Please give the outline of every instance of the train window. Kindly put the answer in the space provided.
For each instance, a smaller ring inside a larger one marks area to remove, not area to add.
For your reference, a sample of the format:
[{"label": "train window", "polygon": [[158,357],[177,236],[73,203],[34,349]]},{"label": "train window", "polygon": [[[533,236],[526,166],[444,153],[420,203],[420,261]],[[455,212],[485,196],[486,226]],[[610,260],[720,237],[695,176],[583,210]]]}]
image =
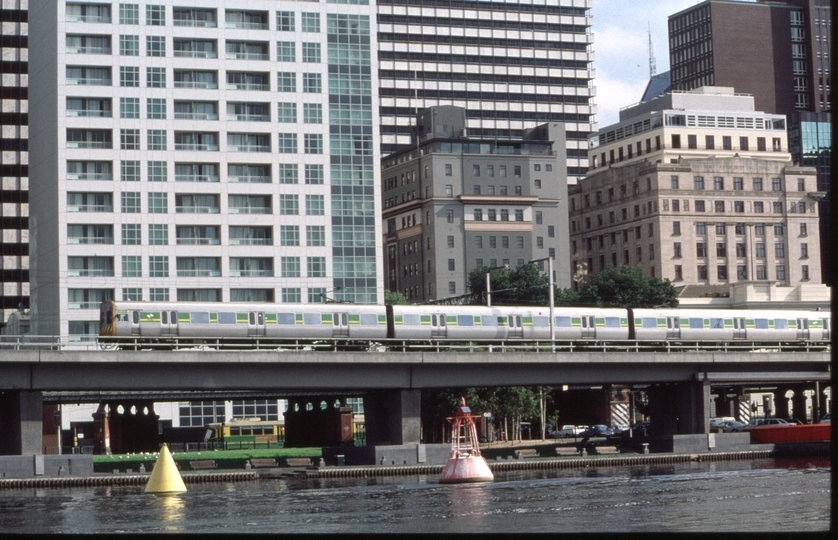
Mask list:
[{"label": "train window", "polygon": [[258,313],[257,314],[257,324],[260,325],[264,325],[265,323],[264,317],[264,313],[260,312]]},{"label": "train window", "polygon": [[768,329],[769,327],[768,323],[768,319],[755,319],[754,324],[755,322],[755,328],[758,329]]},{"label": "train window", "polygon": [[[442,314],[441,313],[439,317],[440,319],[440,325],[441,327],[445,327],[447,325],[448,319],[446,315]],[[456,321],[451,321],[454,322]]]},{"label": "train window", "polygon": [[170,324],[174,325],[178,323],[178,313],[177,311],[173,311],[171,312],[170,313]]},{"label": "train window", "polygon": [[249,324],[251,325],[255,325],[256,323],[256,319],[255,315],[257,315],[253,312],[250,312],[249,315]]},{"label": "train window", "polygon": [[704,328],[704,322],[702,318],[689,318],[689,328],[694,329],[699,329]]},{"label": "train window", "polygon": [[303,324],[308,325],[321,325],[321,313],[303,313]]},{"label": "train window", "polygon": [[549,326],[549,317],[539,316],[533,316],[533,326],[536,327],[545,327]]},{"label": "train window", "polygon": [[824,319],[822,319],[823,325],[823,330],[828,331],[829,329],[829,325],[830,319],[826,318]]},{"label": "train window", "polygon": [[808,329],[808,320],[806,319],[797,319],[797,329],[801,330]]},{"label": "train window", "polygon": [[378,318],[377,314],[360,314],[359,320],[361,326],[378,326]]},{"label": "train window", "polygon": [[788,323],[787,319],[775,319],[774,322],[774,328],[777,329],[788,329]]},{"label": "train window", "polygon": [[241,429],[241,433],[243,436],[246,435],[250,435],[252,434],[252,430],[251,426],[242,426]]},{"label": "train window", "polygon": [[417,314],[403,314],[403,325],[412,326],[420,326],[420,316]]},{"label": "train window", "polygon": [[340,314],[340,321],[342,326],[348,326],[348,315],[344,313],[345,314]]},{"label": "train window", "polygon": [[587,317],[582,317],[581,320],[582,326],[583,328],[587,328]]},{"label": "train window", "polygon": [[657,326],[657,322],[656,318],[652,317],[643,317],[642,320],[642,327],[645,328],[656,328]]},{"label": "train window", "polygon": [[132,316],[133,324],[139,324],[140,322],[140,316],[139,311],[132,311]]},{"label": "train window", "polygon": [[168,312],[163,311],[161,314],[161,323],[164,325],[168,325]]},{"label": "train window", "polygon": [[481,326],[498,326],[498,317],[493,315],[485,315],[481,317]]},{"label": "train window", "polygon": [[232,325],[236,324],[237,320],[235,312],[217,312],[217,324]]},{"label": "train window", "polygon": [[725,327],[723,318],[710,318],[710,327],[714,329],[724,329]]},{"label": "train window", "polygon": [[457,326],[474,326],[473,319],[473,315],[457,315]]},{"label": "train window", "polygon": [[293,313],[277,313],[277,324],[290,325],[294,325],[296,321],[295,314]]},{"label": "train window", "polygon": [[605,317],[605,327],[610,328],[619,328],[620,326],[620,318],[618,317]]},{"label": "train window", "polygon": [[555,326],[558,327],[562,327],[567,328],[571,327],[571,317],[567,316],[558,316],[556,317]]},{"label": "train window", "polygon": [[209,312],[190,312],[190,322],[193,324],[209,324]]}]

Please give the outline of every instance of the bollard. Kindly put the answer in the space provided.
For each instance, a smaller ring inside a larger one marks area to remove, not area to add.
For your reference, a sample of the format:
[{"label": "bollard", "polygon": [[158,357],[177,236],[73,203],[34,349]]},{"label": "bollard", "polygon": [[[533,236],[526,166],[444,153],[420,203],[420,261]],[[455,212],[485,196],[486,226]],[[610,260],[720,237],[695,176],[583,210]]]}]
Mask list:
[{"label": "bollard", "polygon": [[245,470],[251,470],[252,466],[250,461],[248,460],[246,460],[245,465]]},{"label": "bollard", "polygon": [[320,469],[321,468],[325,467],[325,462],[323,458],[321,457],[317,465]]},{"label": "bollard", "polygon": [[140,466],[139,468],[139,472],[140,474],[144,474],[146,473],[146,469],[143,462]]},{"label": "bollard", "polygon": [[649,455],[649,444],[647,443],[642,443],[643,450],[643,454]]},{"label": "bollard", "polygon": [[583,449],[581,453],[582,458],[583,457],[587,457],[588,455],[586,449]]}]

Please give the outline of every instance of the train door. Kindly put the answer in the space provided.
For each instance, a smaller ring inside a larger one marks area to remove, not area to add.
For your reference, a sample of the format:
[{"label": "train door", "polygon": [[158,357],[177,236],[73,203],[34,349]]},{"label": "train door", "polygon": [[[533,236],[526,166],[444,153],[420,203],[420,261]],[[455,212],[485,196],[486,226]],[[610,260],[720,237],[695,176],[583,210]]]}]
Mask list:
[{"label": "train door", "polygon": [[797,339],[809,339],[809,330],[808,319],[804,318],[798,318],[796,321],[797,335]]},{"label": "train door", "polygon": [[830,338],[830,319],[828,318],[824,318],[823,320],[822,318],[823,332],[822,339],[825,340],[829,340]]},{"label": "train door", "polygon": [[265,317],[264,312],[250,312],[248,320],[248,336],[266,336],[265,321]]},{"label": "train door", "polygon": [[348,313],[333,313],[333,337],[349,337]]},{"label": "train door", "polygon": [[447,320],[445,314],[433,314],[431,317],[431,338],[447,338]]},{"label": "train door", "polygon": [[522,315],[510,315],[508,318],[508,338],[523,338]]},{"label": "train door", "polygon": [[133,310],[130,314],[130,320],[131,330],[130,335],[135,336],[140,335],[140,314],[139,310]]},{"label": "train door", "polygon": [[742,339],[746,338],[745,318],[741,317],[733,317],[734,339]]},{"label": "train door", "polygon": [[680,318],[676,316],[668,316],[667,319],[667,339],[676,339],[680,338]]},{"label": "train door", "polygon": [[177,322],[178,324],[177,311],[161,311],[161,336],[177,336],[178,334]]},{"label": "train door", "polygon": [[595,320],[594,316],[582,316],[581,320],[582,324],[582,338],[589,338],[595,337],[596,330],[595,329]]}]

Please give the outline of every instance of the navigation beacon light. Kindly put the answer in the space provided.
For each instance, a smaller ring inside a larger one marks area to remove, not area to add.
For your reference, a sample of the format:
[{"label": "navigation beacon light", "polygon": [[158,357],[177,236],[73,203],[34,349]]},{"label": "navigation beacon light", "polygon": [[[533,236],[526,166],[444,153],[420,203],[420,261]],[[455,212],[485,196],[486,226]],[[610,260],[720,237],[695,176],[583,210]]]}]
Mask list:
[{"label": "navigation beacon light", "polygon": [[476,482],[486,482],[495,480],[493,474],[487,463],[480,453],[474,418],[469,407],[466,406],[465,398],[461,396],[461,402],[454,416],[446,418],[451,424],[451,448],[449,458],[440,474],[439,482],[442,484]]}]

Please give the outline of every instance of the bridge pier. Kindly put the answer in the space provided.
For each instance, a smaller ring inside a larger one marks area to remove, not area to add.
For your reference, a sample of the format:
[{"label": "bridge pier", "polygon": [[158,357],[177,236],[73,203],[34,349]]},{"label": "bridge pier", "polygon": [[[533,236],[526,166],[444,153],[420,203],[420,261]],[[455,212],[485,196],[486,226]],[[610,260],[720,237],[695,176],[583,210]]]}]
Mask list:
[{"label": "bridge pier", "polygon": [[342,397],[336,400],[334,396],[305,396],[288,398],[288,408],[285,412],[285,447],[314,447],[353,446],[354,438],[352,419],[352,408],[346,405],[346,398]]},{"label": "bridge pier", "polygon": [[400,390],[370,392],[363,395],[367,442],[367,446],[380,445],[395,445],[416,444],[420,443],[421,409],[421,390]]},{"label": "bridge pier", "polygon": [[789,400],[785,395],[792,389],[787,385],[779,385],[774,393],[774,397],[775,415],[777,418],[788,419],[792,417],[789,407]]},{"label": "bridge pier", "polygon": [[802,383],[791,387],[794,392],[794,395],[792,399],[793,417],[800,420],[805,423],[807,422],[807,409],[805,392],[806,388]]},{"label": "bridge pier", "polygon": [[683,434],[709,434],[710,403],[710,384],[706,381],[655,385],[649,387],[650,429],[654,437],[666,437]]},{"label": "bridge pier", "polygon": [[5,391],[0,394],[0,455],[42,455],[43,407],[43,394],[38,391]]}]

